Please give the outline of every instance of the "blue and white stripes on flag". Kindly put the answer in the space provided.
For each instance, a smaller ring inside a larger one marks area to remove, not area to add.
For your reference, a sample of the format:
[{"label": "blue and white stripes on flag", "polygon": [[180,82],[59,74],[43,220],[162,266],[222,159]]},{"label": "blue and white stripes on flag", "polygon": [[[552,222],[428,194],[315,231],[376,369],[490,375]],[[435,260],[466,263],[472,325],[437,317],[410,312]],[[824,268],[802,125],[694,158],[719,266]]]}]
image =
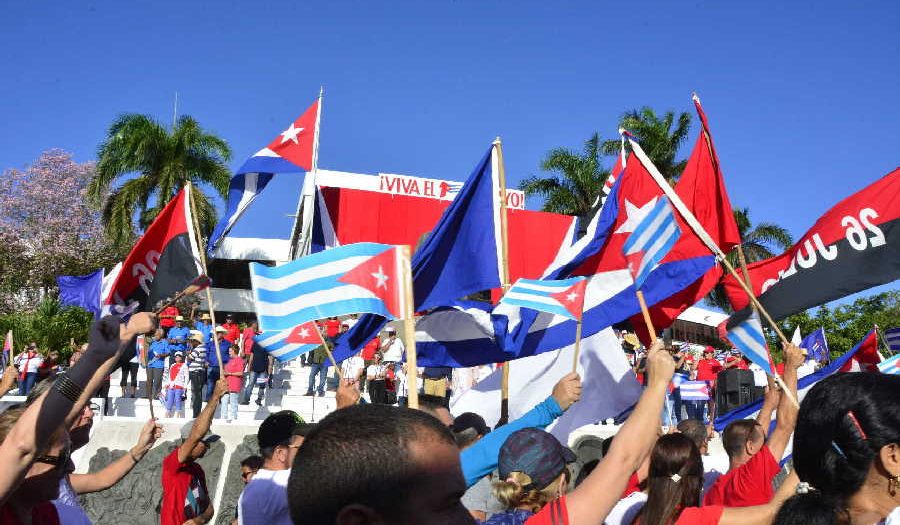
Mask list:
[{"label": "blue and white stripes on flag", "polygon": [[680,385],[681,401],[708,401],[710,398],[708,384],[704,381],[685,381]]},{"label": "blue and white stripes on flag", "polygon": [[[212,232],[208,244],[208,253],[211,255],[220,242],[230,231],[239,218],[262,191],[273,177],[273,173],[241,172],[246,166],[246,163],[230,181],[228,193],[228,200],[225,213]],[[299,168],[294,166],[295,170]]]},{"label": "blue and white stripes on flag", "polygon": [[267,352],[280,362],[287,362],[315,349],[320,345],[311,344],[288,343],[286,340],[292,330],[283,330],[285,331],[268,332],[264,332],[254,336],[254,341]]},{"label": "blue and white stripes on flag", "polygon": [[[542,280],[520,279],[505,293],[500,302],[509,305],[522,307],[575,319],[580,318],[580,314],[576,317],[571,310],[562,303],[558,295],[564,293],[577,284],[585,281],[586,277],[574,277],[563,280]],[[579,306],[583,303],[583,297],[577,297]],[[578,307],[578,314],[582,313]]]},{"label": "blue and white stripes on flag", "polygon": [[[384,301],[376,296],[372,291],[361,286],[340,281],[343,276],[361,265],[395,247],[390,245],[371,243],[357,243],[331,249],[304,257],[280,266],[269,267],[259,263],[250,263],[250,274],[257,316],[261,331],[277,331],[290,330],[305,322],[331,317],[363,312],[376,314],[391,319],[395,317],[388,309]],[[385,268],[385,274],[397,276],[396,269]]]},{"label": "blue and white stripes on flag", "polygon": [[664,196],[660,196],[656,204],[635,228],[624,244],[623,250],[635,282],[635,288],[639,289],[652,271],[671,249],[680,236],[681,232],[668,199]]},{"label": "blue and white stripes on flag", "polygon": [[689,381],[689,375],[684,373],[678,372],[674,372],[671,383],[673,388],[678,388],[684,383]]},{"label": "blue and white stripes on flag", "polygon": [[888,329],[884,332],[883,336],[891,352],[896,353],[900,353],[900,327]]},{"label": "blue and white stripes on flag", "polygon": [[900,353],[890,358],[877,364],[879,371],[884,374],[895,375],[900,375]]},{"label": "blue and white stripes on flag", "polygon": [[758,313],[754,311],[752,315],[729,331],[727,336],[729,340],[748,359],[759,366],[770,375],[775,375],[775,371],[771,361],[765,337],[762,328],[760,319]]}]

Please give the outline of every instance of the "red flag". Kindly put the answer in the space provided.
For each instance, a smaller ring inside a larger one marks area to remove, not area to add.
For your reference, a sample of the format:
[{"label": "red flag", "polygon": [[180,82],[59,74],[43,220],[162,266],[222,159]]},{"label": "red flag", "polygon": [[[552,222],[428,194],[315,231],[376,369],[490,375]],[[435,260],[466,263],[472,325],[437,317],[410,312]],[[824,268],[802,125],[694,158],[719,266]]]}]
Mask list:
[{"label": "red flag", "polygon": [[311,322],[304,323],[294,328],[286,338],[286,343],[301,344],[312,344],[319,345],[324,344],[319,331],[314,321],[309,321]]},{"label": "red flag", "polygon": [[390,248],[380,254],[367,260],[344,274],[338,281],[359,286],[371,292],[385,303],[386,308],[397,318],[404,317],[401,308],[400,294],[401,288],[399,278],[397,248]]},{"label": "red flag", "polygon": [[877,333],[877,329],[869,332],[867,336],[861,343],[859,347],[852,357],[840,368],[839,372],[855,372],[859,371],[878,372],[877,364],[884,360],[878,351]]},{"label": "red flag", "polygon": [[202,273],[196,244],[191,212],[186,192],[182,190],[160,213],[129,253],[108,294],[104,299],[104,315],[111,313],[122,314],[138,310],[143,311],[152,310],[158,301],[172,296],[181,291]]},{"label": "red flag", "polygon": [[267,149],[308,171],[312,169],[312,159],[318,115],[319,101],[317,100],[285,130],[268,145]]},{"label": "red flag", "polygon": [[556,300],[571,313],[576,320],[581,320],[583,313],[583,305],[587,279],[582,279],[565,290],[551,295],[552,298]]},{"label": "red flag", "polygon": [[[723,252],[727,253],[741,242],[739,233],[711,137],[706,116],[696,95],[693,100],[703,127],[685,168],[674,189],[678,195]],[[648,308],[655,328],[662,329],[669,327],[681,313],[707,295],[722,277],[722,268],[718,264],[702,277],[678,293]],[[642,316],[632,316],[631,323],[643,343],[650,343]]]}]

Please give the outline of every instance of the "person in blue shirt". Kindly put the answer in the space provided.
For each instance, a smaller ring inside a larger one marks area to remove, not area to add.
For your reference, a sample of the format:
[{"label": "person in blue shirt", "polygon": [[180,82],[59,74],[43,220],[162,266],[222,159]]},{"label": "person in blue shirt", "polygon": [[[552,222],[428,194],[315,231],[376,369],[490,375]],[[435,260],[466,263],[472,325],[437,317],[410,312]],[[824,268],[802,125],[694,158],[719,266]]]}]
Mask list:
[{"label": "person in blue shirt", "polygon": [[[215,341],[211,340],[205,343],[206,353],[208,363],[206,387],[204,397],[204,401],[208,402],[214,389],[216,383],[221,376],[221,368],[216,351]],[[222,365],[226,364],[229,360],[229,350],[231,343],[223,337],[228,331],[220,325],[215,328],[215,336],[218,340],[218,343],[222,358]]]},{"label": "person in blue shirt", "polygon": [[209,343],[212,339],[212,335],[213,327],[211,323],[211,316],[207,313],[203,313],[200,317],[199,321],[194,320],[192,315],[193,325],[194,329],[199,331],[203,334],[204,338],[204,343]]},{"label": "person in blue shirt", "polygon": [[165,336],[164,329],[161,328],[156,330],[148,346],[147,359],[147,386],[152,400],[158,398],[161,390],[166,358],[170,355],[169,344]]},{"label": "person in blue shirt", "polygon": [[175,318],[176,325],[168,330],[168,340],[170,351],[170,365],[174,358],[174,353],[177,351],[186,352],[187,348],[187,342],[190,335],[190,329],[185,326],[184,317],[180,315]]}]

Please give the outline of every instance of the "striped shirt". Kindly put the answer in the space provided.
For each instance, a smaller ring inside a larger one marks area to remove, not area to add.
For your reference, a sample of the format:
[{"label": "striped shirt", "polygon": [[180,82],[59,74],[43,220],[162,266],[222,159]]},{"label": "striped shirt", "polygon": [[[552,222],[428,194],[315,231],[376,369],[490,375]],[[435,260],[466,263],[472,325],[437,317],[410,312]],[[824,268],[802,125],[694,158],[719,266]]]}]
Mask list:
[{"label": "striped shirt", "polygon": [[205,365],[207,364],[206,349],[204,345],[198,345],[188,352],[188,368],[189,372],[192,372],[204,369]]}]

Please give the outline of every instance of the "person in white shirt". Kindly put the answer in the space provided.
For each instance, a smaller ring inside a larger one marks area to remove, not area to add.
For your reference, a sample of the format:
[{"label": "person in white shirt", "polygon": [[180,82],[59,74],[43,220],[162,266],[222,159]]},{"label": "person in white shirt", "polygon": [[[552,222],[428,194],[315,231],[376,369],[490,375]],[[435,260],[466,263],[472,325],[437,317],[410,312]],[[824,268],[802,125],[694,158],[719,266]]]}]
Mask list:
[{"label": "person in white shirt", "polygon": [[307,434],[315,425],[306,423],[296,412],[285,410],[269,415],[258,428],[257,439],[263,464],[243,490],[238,502],[238,525],[293,525],[289,512],[286,489],[293,462],[298,450]]},{"label": "person in white shirt", "polygon": [[403,360],[404,346],[401,340],[397,337],[396,330],[392,327],[388,327],[386,330],[387,337],[382,344],[381,350],[382,356],[382,360],[384,363],[399,362]]},{"label": "person in white shirt", "polygon": [[33,342],[28,345],[25,352],[18,355],[14,361],[14,365],[19,371],[19,395],[27,396],[37,382],[39,368],[43,362],[43,358],[37,350],[37,344]]},{"label": "person in white shirt", "polygon": [[341,364],[341,376],[345,381],[349,381],[353,383],[358,383],[366,368],[360,353],[358,353],[344,360]]}]

